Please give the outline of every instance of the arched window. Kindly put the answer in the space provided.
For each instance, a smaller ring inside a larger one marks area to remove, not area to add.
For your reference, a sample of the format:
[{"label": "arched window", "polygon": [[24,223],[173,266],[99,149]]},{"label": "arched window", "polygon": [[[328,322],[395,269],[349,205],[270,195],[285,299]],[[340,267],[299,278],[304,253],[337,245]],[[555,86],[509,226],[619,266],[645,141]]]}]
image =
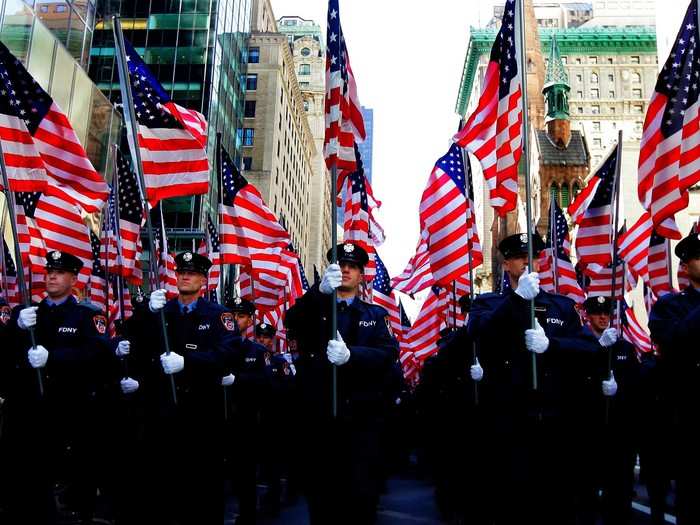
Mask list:
[{"label": "arched window", "polygon": [[580,185],[578,181],[575,181],[572,185],[572,190],[571,192],[572,196],[572,200],[575,199],[578,194],[581,190],[581,189]]},{"label": "arched window", "polygon": [[310,73],[310,64],[300,64],[299,69],[299,74],[302,75],[309,75]]},{"label": "arched window", "polygon": [[569,187],[565,184],[563,184],[561,190],[561,204],[562,208],[564,208],[568,207],[571,201],[570,196]]},{"label": "arched window", "polygon": [[307,57],[311,54],[311,50],[307,47],[303,47],[300,53],[300,54],[305,57]]},{"label": "arched window", "polygon": [[549,189],[550,197],[550,202],[553,200],[559,203],[559,186],[556,182],[552,182],[550,185],[550,191]]},{"label": "arched window", "polygon": [[590,76],[591,83],[596,84],[598,84],[599,80],[598,74],[596,73],[591,73],[591,78]]},{"label": "arched window", "polygon": [[642,83],[641,82],[641,76],[639,73],[633,72],[632,75],[632,82],[636,84]]},{"label": "arched window", "polygon": [[310,104],[308,100],[304,100],[303,103],[303,107],[305,112],[308,112],[310,107]]}]

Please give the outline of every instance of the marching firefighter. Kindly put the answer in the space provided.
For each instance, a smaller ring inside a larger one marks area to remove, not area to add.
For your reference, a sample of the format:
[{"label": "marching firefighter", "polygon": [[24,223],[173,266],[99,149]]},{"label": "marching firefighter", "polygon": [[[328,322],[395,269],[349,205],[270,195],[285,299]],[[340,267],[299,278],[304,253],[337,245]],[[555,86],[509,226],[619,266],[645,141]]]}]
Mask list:
[{"label": "marching firefighter", "polygon": [[696,350],[700,336],[700,234],[692,233],[677,244],[674,252],[687,273],[690,285],[680,293],[670,293],[659,298],[650,312],[649,327],[652,339],[658,345],[659,365],[663,367],[665,392],[668,402],[667,408],[673,418],[669,431],[667,452],[672,455],[665,461],[672,464],[677,485],[676,503],[677,523],[681,525],[700,523],[700,504],[697,498],[700,488],[700,481],[697,474],[700,467],[700,453],[697,446],[700,435],[697,424],[697,407],[700,400],[700,353]]},{"label": "marching firefighter", "polygon": [[[207,257],[187,251],[175,256],[178,297],[167,301],[165,289],[152,292],[146,309],[134,315],[132,363],[140,369],[142,376],[141,386],[145,407],[145,457],[148,463],[143,466],[144,492],[144,523],[220,524],[223,516],[223,444],[224,418],[222,414],[222,386],[233,385],[235,377],[230,371],[231,353],[239,351],[241,342],[233,315],[224,308],[201,297],[201,290],[206,281],[211,262]],[[160,329],[156,329],[160,323],[159,313],[163,310],[171,352],[165,352]],[[175,382],[176,401],[171,390],[171,377]]]},{"label": "marching firefighter", "polygon": [[[563,368],[572,350],[579,350],[583,342],[581,335],[581,322],[572,300],[540,290],[538,273],[528,271],[528,242],[532,242],[535,256],[545,247],[539,235],[515,234],[500,241],[499,248],[511,287],[502,294],[485,294],[478,297],[471,308],[467,333],[478,342],[485,379],[481,399],[489,415],[488,434],[492,437],[487,454],[497,481],[494,487],[499,487],[510,504],[496,507],[496,523],[513,523],[523,521],[551,524],[566,523],[573,511],[571,498],[567,491],[567,474],[565,466],[568,460],[563,421]],[[533,359],[537,365],[537,389],[533,388]],[[531,328],[530,301],[534,299],[535,323]]]},{"label": "marching firefighter", "polygon": [[[64,500],[86,523],[94,513],[99,466],[97,445],[104,439],[101,403],[105,386],[112,384],[116,359],[108,339],[106,318],[99,312],[78,303],[72,293],[83,264],[76,256],[60,251],[50,251],[46,257],[46,297],[36,306],[15,308],[8,332],[10,344],[3,349],[11,366],[5,392],[1,395],[7,399],[5,428],[3,438],[3,469],[11,481],[7,486],[10,523],[49,524],[57,521],[57,511],[53,489],[59,478],[67,482],[67,491]],[[43,395],[38,388],[37,370],[42,374]],[[30,330],[34,332],[36,346],[31,345]]]},{"label": "marching firefighter", "polygon": [[[338,246],[338,264],[329,264],[319,285],[315,285],[287,312],[286,325],[297,337],[299,357],[296,362],[296,378],[299,397],[297,418],[301,444],[300,453],[306,461],[304,473],[311,525],[332,523],[362,525],[375,523],[381,473],[380,436],[385,381],[391,367],[398,357],[398,345],[391,333],[386,310],[362,300],[358,297],[368,259],[368,253],[356,244],[347,242]],[[336,339],[330,339],[332,291],[337,289],[338,333]],[[337,367],[337,417],[333,418],[333,367]]]}]

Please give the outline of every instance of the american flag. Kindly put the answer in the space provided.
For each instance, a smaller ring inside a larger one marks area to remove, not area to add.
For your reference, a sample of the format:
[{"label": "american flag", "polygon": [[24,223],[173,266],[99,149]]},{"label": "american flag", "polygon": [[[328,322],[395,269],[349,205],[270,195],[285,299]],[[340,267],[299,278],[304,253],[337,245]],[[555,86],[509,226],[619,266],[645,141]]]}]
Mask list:
[{"label": "american flag", "polygon": [[362,142],[365,138],[365,129],[355,80],[351,67],[348,53],[340,21],[339,0],[329,0],[327,22],[326,72],[325,121],[324,156],[329,171],[335,165],[338,171],[338,192],[342,189],[344,176],[356,170],[356,163],[354,147],[356,142]]},{"label": "american flag", "polygon": [[34,218],[37,205],[42,193],[40,192],[17,192],[15,196],[15,212],[18,234],[18,239],[22,256],[22,261],[25,271],[36,272],[42,273],[44,270],[46,250],[42,236]]},{"label": "american flag", "polygon": [[615,187],[618,144],[609,154],[607,158],[590,180],[585,188],[568,207],[568,211],[572,219],[579,227],[576,239],[576,247],[579,261],[583,264],[597,263],[603,265],[611,264],[612,258],[613,200]]},{"label": "american flag", "polygon": [[626,262],[628,268],[636,279],[641,278],[646,282],[648,279],[648,270],[647,265],[649,249],[649,243],[653,227],[651,217],[648,212],[644,212],[631,228],[618,237],[618,243],[619,257]]},{"label": "american flag", "polygon": [[[466,175],[461,149],[454,143],[445,155],[436,162],[422,196],[419,211],[421,231],[425,233],[430,262],[430,269],[436,284],[447,287],[454,281],[469,274],[469,253],[472,248],[472,267],[477,267],[483,259],[480,249],[476,251],[479,241],[473,223],[473,214],[468,212],[469,206],[465,191]],[[472,221],[468,222],[471,215]]]},{"label": "american flag", "polygon": [[459,305],[459,298],[470,293],[470,285],[468,279],[459,279],[452,284],[449,288],[441,288],[439,293],[438,300],[439,304],[438,309],[438,314],[444,325],[455,328],[463,326],[466,319]]},{"label": "american flag", "polygon": [[68,119],[59,107],[28,72],[17,58],[13,56],[5,45],[0,42],[0,133],[11,189],[18,191],[42,191],[81,207],[88,213],[97,212],[104,206],[109,192],[107,184],[95,170]]},{"label": "american flag", "polygon": [[219,209],[220,214],[219,227],[220,253],[224,263],[229,264],[253,265],[253,272],[263,269],[275,271],[280,264],[280,252],[290,244],[289,235],[265,204],[259,191],[242,176],[226,152],[222,147],[219,158],[223,160],[219,168],[222,179],[223,194]]},{"label": "american flag", "polygon": [[178,295],[177,284],[177,277],[175,271],[176,266],[173,254],[169,252],[167,238],[161,217],[161,223],[160,227],[155,227],[155,243],[158,266],[158,280],[157,287],[166,290],[166,294],[168,298],[172,298]]},{"label": "american flag", "polygon": [[651,236],[648,251],[648,260],[647,264],[648,272],[648,281],[654,294],[659,297],[673,291],[670,262],[669,243],[666,238],[654,231]]},{"label": "american flag", "polygon": [[90,279],[90,301],[104,312],[107,310],[107,298],[108,284],[107,277],[104,266],[101,260],[101,245],[100,238],[90,230],[90,239],[92,250],[92,269]]},{"label": "american flag", "polygon": [[[576,272],[569,256],[570,242],[567,220],[556,200],[552,199],[550,203],[550,211],[549,218],[554,217],[554,236],[552,221],[550,221],[547,239],[546,249],[542,252],[540,260],[540,285],[545,291],[554,292],[564,295],[579,303],[583,301],[585,296],[577,280]],[[552,250],[553,240],[556,235],[556,249]],[[556,251],[557,260],[555,265],[553,259],[553,251]],[[556,279],[554,271],[556,267]],[[552,206],[554,209],[552,214]]]},{"label": "american flag", "polygon": [[240,266],[239,279],[240,296],[254,303],[257,309],[262,312],[276,308],[279,305],[284,289],[277,286],[269,286],[257,280],[254,281],[249,266]]},{"label": "american flag", "polygon": [[681,235],[674,218],[675,213],[687,207],[689,202],[688,189],[700,181],[700,149],[698,145],[700,138],[700,104],[699,100],[700,68],[700,57],[695,56],[700,34],[698,30],[698,0],[691,0],[683,22],[669,56],[660,74],[647,112],[643,130],[638,168],[638,197],[643,207],[650,212],[655,230],[659,235],[670,238],[679,239]]},{"label": "american flag", "polygon": [[423,361],[436,352],[437,352],[437,342],[439,338],[442,321],[441,314],[443,311],[440,299],[440,287],[433,286],[429,291],[427,296],[416,319],[406,336],[406,351],[412,353],[414,357],[417,361]]},{"label": "american flag", "polygon": [[[111,235],[111,241],[119,244],[113,251],[110,243],[110,263],[109,272],[120,275],[135,284],[141,285],[143,278],[140,262],[142,247],[140,232],[144,221],[143,202],[136,177],[125,158],[118,149],[115,164],[118,192],[119,220],[119,236]],[[112,230],[116,229],[116,204],[112,195],[110,203],[111,207],[111,220]]]},{"label": "american flag", "polygon": [[19,284],[17,281],[17,273],[15,264],[6,242],[3,237],[3,264],[2,273],[3,281],[0,283],[2,286],[5,298],[9,306],[13,307],[19,304],[22,299],[19,293]]},{"label": "american flag", "polygon": [[217,227],[209,215],[207,217],[207,234],[206,238],[208,254],[206,254],[212,262],[212,266],[209,272],[207,284],[208,292],[214,292],[219,285],[219,283],[221,272],[221,261],[219,235]]},{"label": "american flag", "polygon": [[459,147],[465,147],[480,160],[489,190],[491,204],[499,215],[503,216],[516,207],[518,191],[517,170],[522,151],[522,95],[521,80],[517,62],[520,44],[520,31],[515,0],[506,0],[501,28],[494,43],[483,83],[482,93],[477,107],[455,139]]},{"label": "american flag", "polygon": [[[204,119],[198,113],[176,106],[129,42],[125,41],[125,47],[129,72],[129,84],[132,91],[134,106],[138,126],[138,144],[141,154],[142,167],[146,186],[145,190],[148,201],[154,206],[161,199],[202,194],[207,193],[209,188],[209,166],[206,152],[204,148],[200,128]],[[193,121],[198,125],[192,126]],[[182,118],[186,114],[188,118]]]},{"label": "american flag", "polygon": [[387,269],[377,253],[375,253],[376,272],[372,284],[372,303],[381,306],[388,312],[390,324],[394,335],[398,338],[402,332],[402,328],[400,314],[395,295],[391,287],[391,281]]},{"label": "american flag", "polygon": [[[585,288],[586,292],[589,297],[603,296],[612,297],[611,289],[612,281],[612,265],[603,266],[597,263],[592,263],[583,270],[588,282]],[[636,286],[636,282],[629,271],[626,269],[626,265],[621,262],[616,266],[615,293],[616,299],[623,299],[624,293],[631,290]]]},{"label": "american flag", "polygon": [[623,338],[634,346],[638,356],[653,351],[654,349],[649,333],[638,320],[632,308],[624,300],[621,315],[622,332]]},{"label": "american flag", "polygon": [[430,261],[426,236],[426,232],[423,232],[420,239],[415,253],[409,261],[406,267],[400,275],[393,278],[391,284],[392,288],[408,295],[412,296],[420,291],[433,285],[434,281],[433,276],[430,270]]},{"label": "american flag", "polygon": [[[126,285],[124,279],[118,276],[113,276],[109,285],[110,292],[109,297],[110,308],[109,319],[109,329],[111,337],[116,336],[116,320],[128,320],[133,314],[133,308],[131,300],[131,294],[129,289]],[[141,293],[139,288],[137,293]],[[123,304],[123,313],[122,311]]]}]

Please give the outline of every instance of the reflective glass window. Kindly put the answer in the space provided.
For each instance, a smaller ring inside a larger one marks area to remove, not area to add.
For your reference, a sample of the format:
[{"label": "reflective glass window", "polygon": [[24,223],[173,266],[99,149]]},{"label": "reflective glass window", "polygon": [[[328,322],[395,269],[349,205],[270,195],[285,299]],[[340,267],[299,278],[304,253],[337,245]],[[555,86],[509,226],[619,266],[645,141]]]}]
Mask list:
[{"label": "reflective glass window", "polygon": [[61,46],[57,46],[56,52],[54,69],[50,93],[58,105],[66,112],[70,109],[71,94],[73,82],[73,74],[75,66],[73,59],[67,51]]},{"label": "reflective glass window", "polygon": [[49,85],[53,61],[55,41],[50,31],[40,23],[35,23],[34,26],[28,65],[28,70],[44,89],[47,89]]},{"label": "reflective glass window", "polygon": [[32,12],[22,0],[7,0],[5,7],[2,30],[0,34],[2,41],[15,56],[25,63],[27,58],[31,31],[34,18]]}]

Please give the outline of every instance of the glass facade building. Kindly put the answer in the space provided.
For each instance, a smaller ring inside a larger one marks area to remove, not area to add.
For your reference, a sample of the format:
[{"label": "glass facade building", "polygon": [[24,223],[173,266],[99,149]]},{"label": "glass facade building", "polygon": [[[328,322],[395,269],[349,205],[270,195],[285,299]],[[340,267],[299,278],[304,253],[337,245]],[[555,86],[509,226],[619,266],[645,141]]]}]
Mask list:
[{"label": "glass facade building", "polygon": [[[222,133],[222,142],[233,158],[240,162],[241,140],[237,130],[242,128],[247,52],[246,43],[250,28],[250,0],[98,0],[99,15],[95,28],[90,64],[90,75],[108,98],[116,102],[120,97],[114,50],[111,18],[112,14],[120,14],[125,38],[131,42],[174,101],[182,106],[202,112],[207,118],[209,129],[209,150],[212,161],[216,134]],[[163,206],[167,228],[199,229],[202,217],[200,209],[210,207],[208,203],[216,203],[218,186],[212,178],[212,192],[208,199],[193,198],[168,199]]]},{"label": "glass facade building", "polygon": [[0,0],[0,39],[18,59],[24,63],[30,73],[62,109],[69,119],[95,168],[104,175],[111,172],[111,150],[108,146],[117,140],[121,124],[121,117],[110,102],[92,82],[84,68],[88,62],[92,32],[89,21],[94,15],[94,6],[87,0],[76,2],[51,2],[37,3],[19,0]]}]

